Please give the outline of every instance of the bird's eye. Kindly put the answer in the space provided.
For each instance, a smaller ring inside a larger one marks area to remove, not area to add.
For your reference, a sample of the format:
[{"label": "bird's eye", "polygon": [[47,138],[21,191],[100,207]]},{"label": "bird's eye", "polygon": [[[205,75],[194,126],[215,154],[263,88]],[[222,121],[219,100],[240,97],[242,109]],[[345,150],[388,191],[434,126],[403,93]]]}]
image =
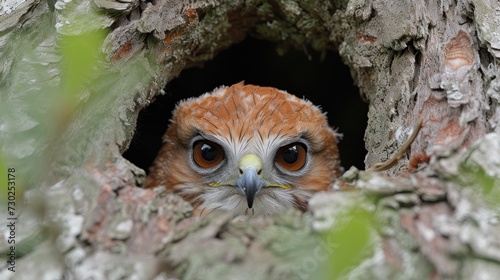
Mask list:
[{"label": "bird's eye", "polygon": [[195,163],[199,166],[203,168],[210,168],[215,166],[221,162],[224,158],[224,152],[223,148],[219,145],[211,141],[205,140],[196,141],[193,145],[193,158]]},{"label": "bird's eye", "polygon": [[292,171],[296,171],[300,169],[305,165],[307,157],[307,150],[305,145],[301,143],[294,143],[281,147],[277,152],[275,160],[279,165],[287,170]]}]

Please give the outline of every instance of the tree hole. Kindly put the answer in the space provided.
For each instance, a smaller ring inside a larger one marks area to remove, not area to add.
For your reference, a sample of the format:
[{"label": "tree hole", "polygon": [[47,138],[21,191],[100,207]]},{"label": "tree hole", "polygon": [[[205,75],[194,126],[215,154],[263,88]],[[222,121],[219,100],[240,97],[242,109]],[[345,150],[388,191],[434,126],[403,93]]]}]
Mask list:
[{"label": "tree hole", "polygon": [[344,65],[337,53],[331,52],[322,55],[311,51],[305,52],[291,49],[281,56],[276,52],[276,43],[251,38],[247,38],[242,42],[222,52],[212,60],[205,63],[203,67],[186,69],[166,86],[164,95],[157,96],[155,101],[141,111],[138,118],[136,132],[129,148],[123,155],[127,159],[148,173],[151,165],[162,144],[161,139],[168,126],[172,111],[178,101],[190,97],[198,96],[222,85],[228,86],[241,81],[250,84],[273,87],[284,90],[301,98],[305,97],[314,104],[320,106],[327,115],[330,126],[344,137],[338,142],[341,164],[346,170],[352,166],[363,169],[366,152],[363,139],[367,123],[368,104],[363,101],[350,75],[348,67]]}]

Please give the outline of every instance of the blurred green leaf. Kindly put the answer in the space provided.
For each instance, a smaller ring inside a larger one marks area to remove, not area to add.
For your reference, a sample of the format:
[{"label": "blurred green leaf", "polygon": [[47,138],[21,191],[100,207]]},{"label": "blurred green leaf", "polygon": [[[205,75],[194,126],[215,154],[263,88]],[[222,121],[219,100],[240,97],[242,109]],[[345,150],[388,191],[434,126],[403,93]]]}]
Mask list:
[{"label": "blurred green leaf", "polygon": [[373,233],[373,215],[365,210],[355,207],[354,206],[346,217],[334,225],[332,229],[324,237],[325,242],[333,248],[331,256],[328,262],[324,279],[337,279],[343,274],[348,272],[360,264],[365,258],[370,257],[373,253],[371,233]]},{"label": "blurred green leaf", "polygon": [[0,193],[0,205],[3,205],[7,203],[7,199],[8,193],[7,195],[8,190],[7,186],[8,178],[7,172],[7,168],[2,157],[0,157],[0,184],[1,188]]},{"label": "blurred green leaf", "polygon": [[500,178],[494,177],[496,176],[491,176],[480,166],[466,162],[466,163],[461,166],[461,176],[459,184],[465,187],[475,188],[474,194],[481,196],[484,201],[493,207],[497,207],[500,202]]},{"label": "blurred green leaf", "polygon": [[79,93],[85,85],[87,80],[93,76],[99,76],[98,62],[103,60],[103,55],[100,48],[107,32],[104,30],[100,30],[95,32],[83,35],[75,36],[62,36],[60,40],[61,52],[63,59],[62,71],[63,81],[63,91],[71,96]]}]

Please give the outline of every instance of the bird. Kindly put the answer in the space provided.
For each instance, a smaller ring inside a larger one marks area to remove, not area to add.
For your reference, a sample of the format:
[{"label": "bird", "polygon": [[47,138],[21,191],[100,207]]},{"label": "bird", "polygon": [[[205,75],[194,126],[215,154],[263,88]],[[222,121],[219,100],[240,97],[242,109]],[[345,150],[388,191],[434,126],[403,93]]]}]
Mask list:
[{"label": "bird", "polygon": [[307,211],[309,198],[314,194],[321,191],[331,191],[334,183],[342,174],[337,143],[339,135],[329,124],[325,114],[321,109],[305,98],[300,98],[286,91],[271,87],[247,84],[243,81],[229,86],[222,85],[207,93],[179,101],[172,113],[168,127],[162,139],[162,145],[150,168],[144,186],[146,188],[163,187],[168,192],[176,193],[193,206],[193,215],[201,217],[215,211],[229,212],[236,216],[270,215],[292,209],[297,209],[303,212]]}]

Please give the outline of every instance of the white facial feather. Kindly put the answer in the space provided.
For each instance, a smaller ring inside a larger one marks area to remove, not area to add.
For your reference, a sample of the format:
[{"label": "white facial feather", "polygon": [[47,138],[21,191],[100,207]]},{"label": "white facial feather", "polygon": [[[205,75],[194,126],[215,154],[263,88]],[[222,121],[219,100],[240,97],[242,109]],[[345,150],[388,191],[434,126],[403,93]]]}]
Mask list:
[{"label": "white facial feather", "polygon": [[235,187],[229,186],[231,187],[221,186],[223,187],[207,188],[201,198],[205,201],[201,204],[200,208],[210,212],[213,210],[221,210],[230,212],[234,214],[234,216],[245,215],[267,215],[293,208],[293,203],[294,199],[291,190],[276,188],[263,188],[260,193],[256,196],[253,209],[254,210],[248,209],[247,202],[244,196],[241,195],[237,192]]},{"label": "white facial feather", "polygon": [[[203,192],[200,196],[203,202],[200,206],[201,211],[210,212],[216,210],[221,210],[233,213],[235,216],[240,215],[267,215],[293,208],[295,199],[294,195],[304,200],[310,197],[308,193],[293,188],[287,189],[276,187],[264,187],[256,197],[254,204],[253,209],[248,209],[246,197],[238,192],[237,187],[233,185],[239,177],[238,168],[239,161],[245,154],[252,153],[260,157],[263,163],[262,179],[269,185],[292,185],[294,177],[289,174],[284,174],[277,171],[274,160],[274,156],[279,148],[296,140],[293,139],[281,138],[278,134],[267,138],[263,138],[256,135],[249,139],[245,138],[240,141],[234,138],[232,142],[227,138],[212,135],[209,139],[214,140],[224,148],[227,162],[207,178],[213,179],[217,178],[217,182],[211,182],[223,185],[216,187],[203,187]],[[303,174],[301,170],[297,175]]]}]

